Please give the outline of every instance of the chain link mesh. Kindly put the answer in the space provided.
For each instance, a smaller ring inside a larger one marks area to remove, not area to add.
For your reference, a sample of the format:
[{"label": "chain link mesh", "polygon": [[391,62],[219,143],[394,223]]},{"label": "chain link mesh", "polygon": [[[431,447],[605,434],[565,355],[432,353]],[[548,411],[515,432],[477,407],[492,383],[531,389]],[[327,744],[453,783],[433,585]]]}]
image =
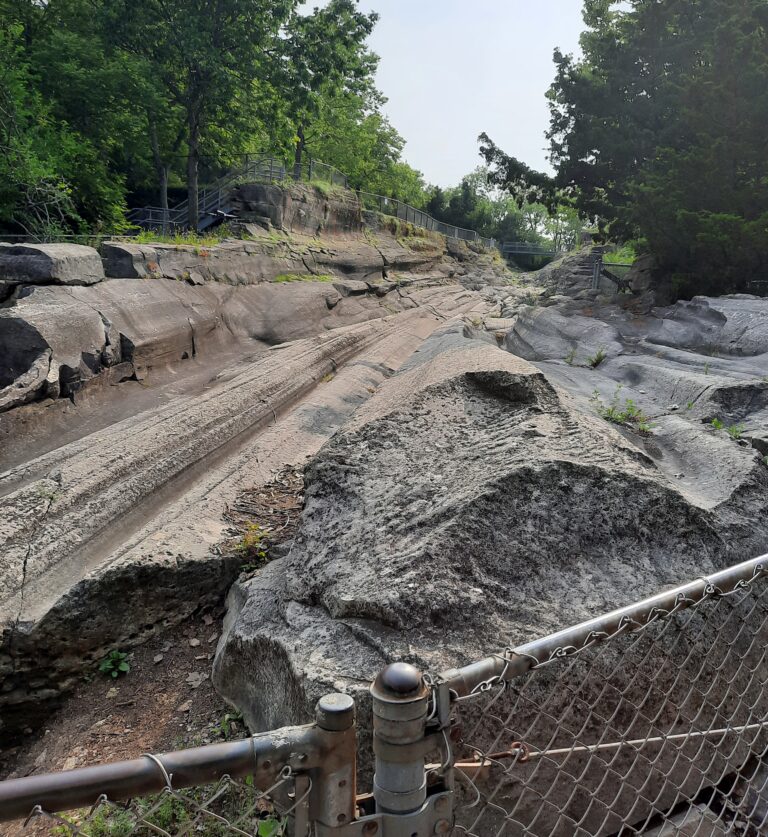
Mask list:
[{"label": "chain link mesh", "polygon": [[456,737],[457,822],[453,834],[473,837],[524,835],[555,837],[646,834],[661,837],[676,835],[757,837],[768,833],[768,666],[768,590],[760,570],[726,594],[709,584],[700,602],[678,599],[669,611],[654,607],[641,619],[624,619],[613,634],[590,634],[577,646],[560,647],[543,659],[533,656],[533,666],[525,675],[507,680],[503,674],[456,702]]},{"label": "chain link mesh", "polygon": [[275,837],[294,832],[292,825],[297,813],[308,801],[310,786],[299,789],[287,768],[276,783],[265,791],[256,790],[248,779],[243,781],[224,776],[215,784],[179,790],[167,786],[161,793],[118,803],[102,795],[91,808],[62,814],[48,812],[37,806],[16,832],[27,837],[145,837],[152,835],[167,837]]}]

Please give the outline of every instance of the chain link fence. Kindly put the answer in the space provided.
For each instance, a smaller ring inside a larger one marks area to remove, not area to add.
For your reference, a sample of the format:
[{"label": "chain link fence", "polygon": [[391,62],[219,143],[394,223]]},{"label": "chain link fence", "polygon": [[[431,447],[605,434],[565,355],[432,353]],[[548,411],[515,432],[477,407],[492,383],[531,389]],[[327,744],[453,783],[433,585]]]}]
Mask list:
[{"label": "chain link fence", "polygon": [[308,799],[309,787],[297,800],[294,777],[288,773],[263,792],[254,788],[252,782],[238,781],[226,775],[214,784],[186,790],[174,790],[170,783],[163,792],[153,796],[117,802],[102,794],[91,807],[66,814],[51,813],[36,805],[22,825],[22,831],[30,837],[49,835],[53,837],[149,837],[153,835],[196,835],[200,837],[229,837],[233,835],[246,835],[250,837],[276,837],[295,832],[295,815]]},{"label": "chain link fence", "polygon": [[[768,556],[760,557],[558,633],[453,670],[426,676],[403,662],[385,667],[371,687],[373,754],[357,748],[352,698],[334,694],[319,700],[315,724],[258,734],[249,739],[92,768],[0,782],[0,820],[18,820],[12,836],[33,834],[117,837],[151,834],[208,837],[295,835],[299,837],[426,837],[437,833],[474,837],[626,837],[643,834],[652,837],[759,837],[768,833]],[[375,769],[372,794],[356,793],[356,760]]]},{"label": "chain link fence", "polygon": [[500,674],[480,683],[456,702],[457,778],[463,790],[454,833],[474,837],[503,834],[560,837],[579,835],[758,835],[768,833],[768,764],[764,760],[768,746],[768,664],[768,594],[760,565],[728,590],[706,582],[702,596],[687,592],[620,618],[610,626],[578,631],[499,655]]}]

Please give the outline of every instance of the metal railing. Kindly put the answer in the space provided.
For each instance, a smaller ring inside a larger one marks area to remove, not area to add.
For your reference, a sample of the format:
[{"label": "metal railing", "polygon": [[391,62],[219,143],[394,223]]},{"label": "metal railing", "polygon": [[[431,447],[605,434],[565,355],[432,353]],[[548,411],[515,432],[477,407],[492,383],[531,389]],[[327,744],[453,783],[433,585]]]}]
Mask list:
[{"label": "metal railing", "polygon": [[[0,820],[26,819],[26,827],[48,826],[47,833],[90,836],[162,834],[270,837],[279,834],[324,837],[425,837],[432,834],[569,837],[587,835],[762,835],[768,831],[768,558],[767,554],[565,630],[459,668],[426,677],[405,662],[388,665],[371,686],[373,756],[356,750],[354,704],[348,695],[329,695],[318,702],[315,723],[256,735],[249,739],[97,767],[0,782]],[[374,765],[373,794],[356,793],[355,757]]]},{"label": "metal railing", "polygon": [[602,252],[595,252],[593,255],[592,267],[593,265],[592,286],[593,291],[599,288],[601,277],[605,277],[615,284],[618,290],[622,292],[631,291],[630,282],[627,277],[633,265],[628,263],[605,262]]},{"label": "metal railing", "polygon": [[[199,232],[218,221],[229,218],[234,207],[234,187],[244,182],[277,183],[288,180],[308,182],[320,182],[347,189],[349,185],[349,178],[333,166],[306,157],[300,165],[289,165],[274,156],[245,155],[241,163],[214,183],[200,190],[198,201]],[[394,198],[356,190],[361,209],[375,211],[398,218],[421,228],[441,233],[450,238],[481,243],[486,248],[496,247],[495,239],[482,237],[475,231],[438,221],[425,212]],[[167,211],[161,207],[149,206],[131,210],[127,219],[136,225],[165,232],[186,229],[189,223],[189,206],[186,200]]]},{"label": "metal railing", "polygon": [[557,248],[550,245],[539,244],[531,242],[518,241],[512,242],[503,242],[501,246],[501,251],[503,256],[528,255],[539,255],[549,257],[555,257],[563,254],[568,251],[561,248]]}]

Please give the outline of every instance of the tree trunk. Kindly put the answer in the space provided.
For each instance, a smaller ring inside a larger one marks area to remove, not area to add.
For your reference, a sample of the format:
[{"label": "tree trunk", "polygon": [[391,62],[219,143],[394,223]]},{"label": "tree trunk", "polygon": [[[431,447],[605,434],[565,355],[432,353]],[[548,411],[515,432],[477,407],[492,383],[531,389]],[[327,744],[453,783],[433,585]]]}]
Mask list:
[{"label": "tree trunk", "polygon": [[306,145],[304,130],[304,126],[300,125],[297,130],[298,141],[295,148],[294,165],[294,172],[293,176],[296,181],[301,180],[303,155]]},{"label": "tree trunk", "polygon": [[149,125],[150,139],[155,169],[158,177],[160,205],[162,210],[162,231],[164,235],[168,232],[169,223],[168,190],[168,167],[164,163],[161,157],[156,124],[150,116]]},{"label": "tree trunk", "polygon": [[198,195],[198,171],[199,149],[199,128],[198,119],[192,111],[188,118],[188,147],[187,170],[188,222],[189,229],[194,232],[198,231],[199,218]]}]

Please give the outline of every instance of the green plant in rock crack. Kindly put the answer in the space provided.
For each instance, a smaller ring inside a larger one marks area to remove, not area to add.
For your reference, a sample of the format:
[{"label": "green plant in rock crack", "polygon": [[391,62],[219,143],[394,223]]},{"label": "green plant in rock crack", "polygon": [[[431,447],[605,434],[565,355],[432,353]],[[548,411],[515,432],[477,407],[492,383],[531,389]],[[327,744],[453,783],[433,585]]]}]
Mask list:
[{"label": "green plant in rock crack", "polygon": [[246,562],[241,569],[245,572],[252,572],[264,566],[268,561],[269,537],[269,529],[256,523],[249,523],[236,548],[237,552]]},{"label": "green plant in rock crack", "polygon": [[243,719],[242,713],[238,711],[234,711],[225,713],[214,727],[214,732],[223,739],[228,740],[233,733],[237,731],[238,726],[243,730],[245,726]]},{"label": "green plant in rock crack", "polygon": [[99,663],[99,671],[107,676],[115,679],[122,675],[127,674],[130,670],[130,665],[127,661],[129,654],[118,650],[113,650]]},{"label": "green plant in rock crack", "polygon": [[740,439],[743,433],[744,429],[744,425],[740,424],[735,424],[729,426],[725,428],[727,432],[732,439],[736,441]]},{"label": "green plant in rock crack", "polygon": [[572,348],[564,358],[566,364],[573,365],[575,360],[576,354],[576,348]]},{"label": "green plant in rock crack", "polygon": [[587,362],[588,366],[592,368],[596,368],[606,359],[607,355],[606,351],[604,347],[600,347],[593,356],[587,357]]},{"label": "green plant in rock crack", "polygon": [[591,400],[600,416],[609,422],[619,425],[631,427],[644,434],[649,434],[653,427],[640,407],[630,398],[625,399],[623,405],[619,403],[622,384],[618,384],[611,401],[607,406],[602,400],[598,390],[594,390]]}]

